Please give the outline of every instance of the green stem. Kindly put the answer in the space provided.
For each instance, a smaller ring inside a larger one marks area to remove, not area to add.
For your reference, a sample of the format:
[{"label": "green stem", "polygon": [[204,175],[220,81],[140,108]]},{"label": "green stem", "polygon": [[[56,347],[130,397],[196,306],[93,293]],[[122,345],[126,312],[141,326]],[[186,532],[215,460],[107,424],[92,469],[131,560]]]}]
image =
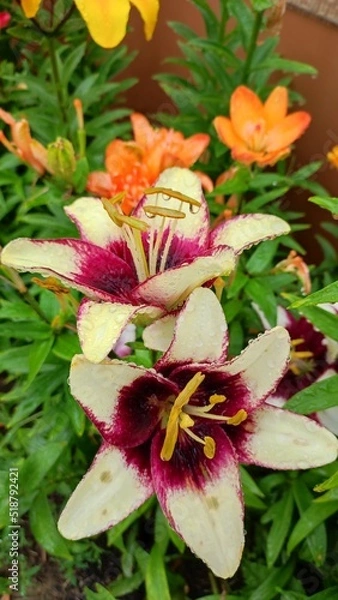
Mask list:
[{"label": "green stem", "polygon": [[258,36],[261,28],[263,17],[263,11],[261,11],[256,13],[255,20],[248,49],[245,63],[243,69],[242,82],[243,84],[247,83],[248,78],[250,74],[250,71],[254,52],[256,48]]},{"label": "green stem", "polygon": [[47,40],[51,64],[52,76],[55,89],[58,101],[61,117],[62,121],[66,129],[65,134],[67,137],[69,127],[68,122],[66,106],[67,106],[64,91],[61,80],[58,63],[56,57],[54,42],[54,38],[48,37]]},{"label": "green stem", "polygon": [[227,0],[221,0],[221,14],[219,30],[218,42],[223,45],[225,34],[226,25],[228,18]]}]

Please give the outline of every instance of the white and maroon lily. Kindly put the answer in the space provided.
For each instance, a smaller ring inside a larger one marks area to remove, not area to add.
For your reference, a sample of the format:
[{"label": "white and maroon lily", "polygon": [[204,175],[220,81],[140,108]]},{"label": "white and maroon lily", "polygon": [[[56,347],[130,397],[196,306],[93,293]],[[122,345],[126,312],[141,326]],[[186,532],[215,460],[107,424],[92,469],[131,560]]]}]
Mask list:
[{"label": "white and maroon lily", "polygon": [[235,267],[237,255],[251,245],[289,232],[289,225],[278,217],[260,214],[243,215],[221,224],[211,232],[208,209],[198,177],[189,170],[174,167],[163,172],[156,184],[155,193],[146,195],[137,206],[132,216],[123,215],[116,204],[93,198],[81,198],[65,209],[80,231],[81,239],[32,240],[23,238],[12,241],[4,249],[1,256],[2,263],[18,270],[56,276],[65,284],[83,292],[88,297],[81,304],[78,315],[78,330],[83,352],[92,362],[99,362],[107,355],[118,339],[127,323],[135,319],[151,321],[180,306],[193,289],[212,281],[219,276],[229,274]]},{"label": "white and maroon lily", "polygon": [[233,575],[239,565],[244,543],[242,498],[238,467],[240,462],[278,469],[308,468],[325,464],[336,459],[338,444],[336,437],[311,419],[268,405],[264,403],[286,370],[289,357],[289,335],[283,327],[275,327],[251,342],[241,355],[227,362],[227,327],[222,309],[213,292],[205,287],[192,292],[178,316],[172,341],[167,351],[151,370],[122,361],[106,359],[100,364],[90,363],[82,354],[74,357],[70,373],[71,391],[101,434],[103,443],[91,467],[70,498],[60,518],[59,529],[66,538],[77,539],[95,534],[116,524],[140,505],[154,492],[171,525],[190,547],[217,575],[225,578]]},{"label": "white and maroon lily", "polygon": [[[288,330],[291,341],[291,357],[288,369],[274,392],[268,401],[277,406],[282,406],[295,394],[314,383],[332,376],[338,374],[338,343],[334,340],[325,336],[318,330],[304,317],[297,318],[290,312],[279,305],[277,313],[277,323]],[[338,406],[331,408],[316,412],[314,416],[319,422],[338,436]],[[338,315],[338,304],[333,305],[323,304],[321,307]],[[271,326],[263,314],[256,307],[265,328],[270,328]]]}]

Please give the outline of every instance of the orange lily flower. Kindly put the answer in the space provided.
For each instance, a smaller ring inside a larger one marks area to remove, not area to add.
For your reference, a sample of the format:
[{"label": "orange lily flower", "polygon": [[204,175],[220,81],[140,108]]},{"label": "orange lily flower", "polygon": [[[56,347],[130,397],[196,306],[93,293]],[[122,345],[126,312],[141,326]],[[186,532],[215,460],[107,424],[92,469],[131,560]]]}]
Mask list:
[{"label": "orange lily flower", "polygon": [[232,158],[245,165],[256,163],[260,166],[273,165],[279,160],[288,155],[291,149],[291,144],[302,135],[312,119],[308,112],[300,111],[287,115],[288,97],[287,88],[279,86],[274,89],[264,104],[254,92],[245,86],[239,86],[231,96],[230,105],[230,118],[219,116],[215,118],[213,122],[219,137],[231,150]]},{"label": "orange lily flower", "polygon": [[[94,172],[90,174],[87,183],[87,190],[100,196],[111,197],[123,191],[126,195],[121,208],[128,215],[142,196],[145,188],[150,187],[156,180],[161,172],[169,167],[176,166],[189,168],[200,156],[204,151],[209,143],[210,137],[206,134],[197,134],[185,139],[182,133],[164,128],[153,128],[144,115],[136,113],[130,116],[135,140],[126,142],[116,139],[109,144],[106,150],[105,164],[107,172]],[[203,177],[202,183],[212,190],[212,184],[208,178]]]},{"label": "orange lily flower", "polygon": [[3,131],[0,131],[0,142],[11,152],[23,161],[35,169],[39,175],[43,175],[46,170],[52,173],[52,169],[48,166],[47,150],[42,144],[35,139],[31,137],[29,124],[27,120],[23,119],[16,121],[11,114],[0,108],[0,118],[11,128],[12,142],[8,140]]},{"label": "orange lily flower", "polygon": [[[137,8],[144,22],[144,30],[146,39],[150,40],[153,34],[157,19],[159,7],[159,0],[74,0],[74,2],[87,25],[91,36],[96,43],[105,48],[112,48],[118,45],[122,40],[125,37],[130,10],[132,5]],[[21,0],[21,4],[25,15],[29,18],[33,18],[36,14],[41,4],[41,0]]]}]

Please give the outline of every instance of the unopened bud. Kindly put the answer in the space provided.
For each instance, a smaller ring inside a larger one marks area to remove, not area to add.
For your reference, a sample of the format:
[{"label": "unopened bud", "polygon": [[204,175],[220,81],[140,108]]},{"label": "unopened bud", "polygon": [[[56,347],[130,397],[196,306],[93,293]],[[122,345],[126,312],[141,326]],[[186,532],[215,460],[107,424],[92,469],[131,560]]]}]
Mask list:
[{"label": "unopened bud", "polygon": [[64,138],[58,137],[55,142],[48,145],[48,164],[56,177],[69,181],[76,169],[76,162],[74,149],[72,143],[68,140]]}]

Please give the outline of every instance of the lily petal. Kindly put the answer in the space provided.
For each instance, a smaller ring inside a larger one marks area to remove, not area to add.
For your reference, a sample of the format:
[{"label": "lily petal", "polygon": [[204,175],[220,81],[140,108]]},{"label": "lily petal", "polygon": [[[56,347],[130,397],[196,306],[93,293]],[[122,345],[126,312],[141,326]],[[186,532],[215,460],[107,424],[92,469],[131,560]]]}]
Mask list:
[{"label": "lily petal", "polygon": [[177,396],[178,390],[176,386],[154,371],[118,360],[106,361],[98,365],[87,361],[84,356],[78,355],[73,358],[69,380],[71,392],[80,404],[106,441],[123,448],[135,447],[147,440],[160,419],[163,404],[169,396]]},{"label": "lily petal", "polygon": [[163,311],[157,307],[146,305],[138,306],[134,306],[130,304],[117,302],[113,303],[109,302],[99,303],[85,299],[81,304],[78,314],[77,324],[78,332],[82,350],[87,359],[95,363],[101,362],[108,354],[119,339],[124,329],[127,325],[137,314],[141,313],[143,317],[147,318],[151,320],[161,316]]},{"label": "lily petal", "polygon": [[243,140],[247,139],[251,129],[256,127],[258,125],[263,125],[264,121],[263,116],[264,115],[262,102],[256,94],[244,85],[237,87],[231,97],[230,104],[230,113],[231,119],[235,133]]},{"label": "lily petal", "polygon": [[221,141],[230,148],[238,147],[244,150],[248,150],[242,139],[237,134],[234,129],[231,120],[228,118],[223,116],[219,116],[214,119],[213,123],[217,133]]},{"label": "lily petal", "polygon": [[283,119],[284,119],[287,113],[288,105],[288,89],[282,86],[278,86],[271,92],[264,105],[264,117],[267,121],[268,129],[274,126]]},{"label": "lily petal", "polygon": [[142,453],[142,449],[132,450],[122,450],[104,444],[97,454],[90,469],[74,491],[61,515],[58,525],[59,530],[65,538],[75,540],[96,534],[116,524],[141,505],[152,493],[152,484],[147,462]]},{"label": "lily petal", "polygon": [[338,453],[338,440],[332,433],[309,418],[274,407],[265,405],[259,409],[239,428],[233,428],[232,437],[240,462],[251,463],[274,469],[306,469],[327,464],[335,460]]},{"label": "lily petal", "polygon": [[1,254],[1,261],[5,265],[21,271],[37,272],[44,276],[56,276],[67,285],[81,291],[94,298],[106,300],[112,300],[115,294],[121,296],[121,292],[128,292],[137,281],[131,268],[126,262],[104,249],[80,240],[70,239],[46,240],[31,240],[23,238],[19,238],[9,243],[3,250]]},{"label": "lily petal", "polygon": [[240,215],[222,223],[211,232],[211,242],[213,246],[223,245],[227,245],[234,249],[235,253],[239,253],[253,245],[265,240],[274,238],[278,236],[286,234],[290,232],[290,227],[288,223],[279,217],[257,213],[253,214]]},{"label": "lily petal", "polygon": [[137,217],[148,223],[151,229],[156,232],[163,229],[163,217],[157,216],[152,218],[145,215],[144,208],[147,204],[158,206],[163,206],[169,209],[179,210],[185,212],[185,218],[177,219],[171,224],[174,231],[175,238],[183,239],[183,242],[192,241],[201,248],[205,247],[208,235],[209,227],[209,213],[207,204],[203,196],[202,188],[200,180],[192,171],[178,167],[172,167],[164,171],[155,183],[153,187],[163,187],[183,194],[200,203],[200,207],[192,206],[182,202],[178,199],[169,197],[163,193],[145,196],[138,205],[133,214]]},{"label": "lily petal", "polygon": [[152,38],[156,23],[159,9],[159,0],[130,0],[131,4],[133,4],[138,10],[144,22],[144,31],[145,37],[148,41]]},{"label": "lily petal", "polygon": [[287,116],[270,130],[267,134],[266,152],[271,152],[286,148],[302,135],[311,122],[311,117],[306,111],[298,111]]},{"label": "lily petal", "polygon": [[316,413],[317,418],[322,425],[332,432],[338,437],[338,406],[334,407],[330,408]]},{"label": "lily petal", "polygon": [[91,0],[73,0],[87,25],[91,36],[96,43],[105,48],[112,48],[118,45],[125,36],[130,9],[130,4],[129,0],[119,0],[118,2],[110,0],[97,0],[94,2]]},{"label": "lily petal", "polygon": [[213,427],[203,433],[211,434],[216,444],[216,454],[212,460],[207,459],[195,442],[184,444],[184,452],[176,452],[172,460],[167,462],[160,459],[163,436],[162,431],[154,438],[151,451],[151,464],[154,486],[162,508],[169,521],[195,554],[208,564],[216,575],[225,578],[232,577],[239,565],[244,544],[243,523],[243,511],[237,463],[234,451],[227,437],[220,427]]},{"label": "lily petal", "polygon": [[83,197],[78,199],[64,209],[68,217],[74,222],[78,229],[83,240],[90,242],[100,247],[107,248],[114,242],[123,240],[121,233],[121,228],[115,225],[104,208],[102,202],[97,198]]},{"label": "lily petal", "polygon": [[[250,342],[246,349],[229,363],[223,367],[218,368],[218,370],[231,376],[238,375],[248,392],[239,403],[238,410],[242,408],[249,412],[261,404],[276,387],[287,368],[290,352],[290,340],[288,332],[282,327],[277,326],[261,335],[254,340]],[[235,407],[233,401],[231,408]]]},{"label": "lily petal", "polygon": [[228,274],[234,270],[235,266],[235,257],[232,249],[225,247],[219,246],[204,256],[200,256],[188,264],[173,268],[160,273],[142,283],[134,290],[132,294],[135,299],[144,302],[152,302],[156,299],[157,304],[171,310],[182,304],[184,301],[194,289],[219,276]]},{"label": "lily petal", "polygon": [[21,5],[26,17],[31,18],[35,17],[35,16],[39,9],[42,0],[21,0]]},{"label": "lily petal", "polygon": [[176,321],[176,315],[170,314],[158,319],[153,323],[152,323],[145,328],[142,335],[144,344],[147,348],[164,352],[167,350],[173,338]]},{"label": "lily petal", "polygon": [[191,362],[220,364],[224,363],[227,354],[228,338],[227,326],[222,308],[214,293],[206,288],[197,288],[190,295],[178,316],[173,339],[166,353],[159,361],[159,365]]}]

